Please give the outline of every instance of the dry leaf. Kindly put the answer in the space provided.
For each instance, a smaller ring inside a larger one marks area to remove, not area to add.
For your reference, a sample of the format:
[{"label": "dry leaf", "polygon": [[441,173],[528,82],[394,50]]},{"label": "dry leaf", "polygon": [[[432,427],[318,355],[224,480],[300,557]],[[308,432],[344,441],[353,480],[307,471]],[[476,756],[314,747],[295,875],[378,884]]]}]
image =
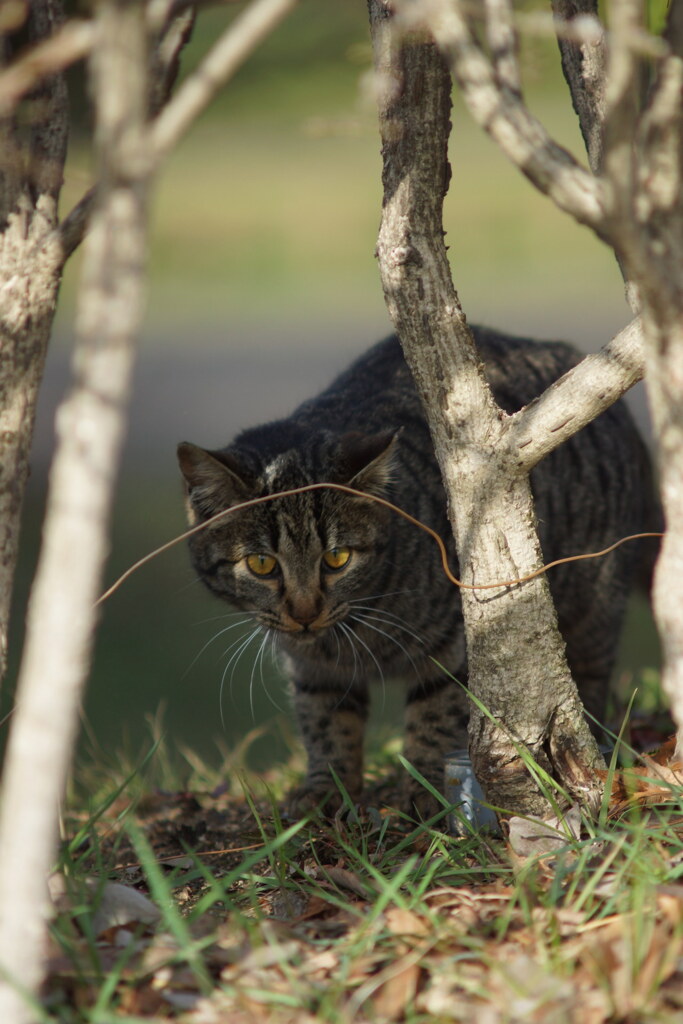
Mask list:
[{"label": "dry leaf", "polygon": [[375,1012],[379,1019],[396,1020],[404,1016],[405,1007],[414,1000],[421,972],[420,965],[413,963],[409,963],[388,978],[377,991],[372,1000]]},{"label": "dry leaf", "polygon": [[[680,761],[669,765],[663,764],[654,758],[644,757],[644,764],[613,773],[610,797],[610,815],[615,817],[634,804],[664,803],[680,799],[683,785],[683,765]],[[608,773],[600,770],[598,776],[606,783]]]},{"label": "dry leaf", "polygon": [[376,890],[377,886],[373,879],[367,878],[363,880],[355,873],[343,867],[327,865],[323,865],[310,874],[322,881],[327,880],[333,882],[336,886],[350,890],[360,897],[367,897],[369,889]]},{"label": "dry leaf", "polygon": [[386,911],[385,916],[386,923],[389,930],[393,935],[406,935],[423,936],[430,933],[432,928],[428,921],[411,911],[400,907],[391,907]]},{"label": "dry leaf", "polygon": [[[85,885],[92,896],[93,911],[91,924],[94,933],[97,937],[112,928],[116,928],[135,923],[150,925],[156,924],[161,918],[161,914],[157,907],[145,896],[132,887],[92,877],[85,879]],[[55,873],[48,881],[50,897],[59,911],[69,911],[73,904],[72,894],[63,875]],[[78,902],[82,903],[82,893],[78,893]]]},{"label": "dry leaf", "polygon": [[578,839],[580,834],[581,814],[579,806],[574,804],[566,813],[563,818],[554,817],[546,820],[531,818],[512,817],[509,821],[509,841],[513,851],[519,856],[528,857],[555,852],[565,846],[572,839]]}]

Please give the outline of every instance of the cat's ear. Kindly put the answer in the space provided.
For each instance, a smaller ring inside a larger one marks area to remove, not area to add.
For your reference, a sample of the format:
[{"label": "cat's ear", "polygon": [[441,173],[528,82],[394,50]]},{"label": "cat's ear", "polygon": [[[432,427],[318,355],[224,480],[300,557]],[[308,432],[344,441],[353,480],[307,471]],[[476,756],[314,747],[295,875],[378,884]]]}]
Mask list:
[{"label": "cat's ear", "polygon": [[344,469],[345,483],[359,490],[382,496],[391,478],[393,461],[397,444],[401,431],[388,430],[375,435],[365,435],[357,433],[346,434],[341,439],[342,464]]},{"label": "cat's ear", "polygon": [[233,456],[224,452],[210,452],[188,442],[183,442],[178,445],[177,454],[179,465],[187,486],[188,496],[188,515],[191,522],[195,522],[195,513],[202,517],[207,517],[231,505],[247,499],[251,496],[249,475]]}]

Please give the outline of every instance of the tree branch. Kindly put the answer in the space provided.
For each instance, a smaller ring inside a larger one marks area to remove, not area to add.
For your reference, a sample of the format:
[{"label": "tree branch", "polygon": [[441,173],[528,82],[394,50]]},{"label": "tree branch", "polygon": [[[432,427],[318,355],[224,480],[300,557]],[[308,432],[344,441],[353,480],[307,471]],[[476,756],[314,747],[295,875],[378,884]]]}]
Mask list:
[{"label": "tree branch", "polygon": [[5,117],[12,113],[21,99],[46,77],[64,70],[72,64],[85,57],[90,51],[94,37],[94,27],[92,21],[74,20],[65,24],[52,35],[30,49],[0,73],[0,117]]},{"label": "tree branch", "polygon": [[[605,90],[607,51],[605,39],[602,33],[589,43],[570,40],[557,33],[564,75],[569,87],[574,109],[577,115],[592,171],[595,175],[601,171],[603,144],[602,132],[605,112]],[[578,19],[592,18],[598,24],[598,0],[551,0],[555,18],[570,26]]]},{"label": "tree branch", "polygon": [[492,66],[470,30],[461,0],[426,0],[416,8],[402,0],[397,6],[407,24],[424,27],[431,33],[448,61],[472,116],[487,131],[509,159],[518,166],[537,188],[576,219],[598,231],[602,229],[605,214],[603,189],[601,183],[582,167],[567,151],[552,140],[538,120],[532,116],[517,94],[504,86],[499,86]]},{"label": "tree branch", "polygon": [[172,149],[221,87],[236,71],[257,46],[295,5],[297,0],[253,0],[252,4],[235,19],[201,63],[159,115],[152,128],[152,153],[158,162]]},{"label": "tree branch", "polygon": [[518,41],[513,12],[510,0],[484,0],[484,6],[486,22],[486,35],[497,82],[500,87],[505,88],[518,95],[522,94],[518,60]]},{"label": "tree branch", "polygon": [[644,342],[641,322],[636,318],[596,354],[588,355],[577,365],[526,407],[510,417],[507,423],[507,442],[518,451],[518,466],[527,473],[544,457],[603,412],[644,376]]},{"label": "tree branch", "polygon": [[[191,22],[184,2],[179,13],[175,13],[177,5],[171,4],[172,20],[163,38],[163,84],[151,91],[150,102],[152,111],[160,110],[149,128],[150,140],[148,159],[158,166],[178,142],[219,90],[239,68],[259,44],[296,4],[298,0],[253,0],[252,4],[233,21],[193,74],[187,78],[175,96],[169,99],[172,78],[177,70],[177,57],[191,30]],[[90,189],[60,225],[60,238],[66,260],[80,244],[86,232],[96,190]]]},{"label": "tree branch", "polygon": [[605,106],[603,130],[603,168],[607,190],[610,219],[615,222],[617,234],[630,222],[630,212],[633,206],[634,184],[633,144],[639,112],[640,89],[639,82],[641,69],[640,62],[631,45],[631,40],[639,26],[640,0],[620,0],[610,7],[611,20],[610,43],[605,91]]}]

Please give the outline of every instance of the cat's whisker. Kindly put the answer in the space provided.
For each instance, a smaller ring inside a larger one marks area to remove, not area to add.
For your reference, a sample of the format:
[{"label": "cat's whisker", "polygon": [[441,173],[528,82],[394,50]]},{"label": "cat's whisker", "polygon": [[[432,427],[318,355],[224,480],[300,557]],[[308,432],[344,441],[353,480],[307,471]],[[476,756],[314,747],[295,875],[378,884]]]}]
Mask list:
[{"label": "cat's whisker", "polygon": [[354,611],[365,612],[363,616],[364,620],[371,619],[378,622],[383,622],[385,625],[400,629],[414,638],[420,645],[424,645],[424,639],[405,624],[405,620],[398,616],[384,609],[368,608],[363,605],[358,605],[351,601]]},{"label": "cat's whisker", "polygon": [[263,647],[261,653],[261,659],[260,676],[263,689],[269,702],[280,714],[284,715],[287,713],[275,699],[269,689],[266,683],[263,671],[263,662],[267,653],[269,654],[273,665],[277,665],[277,660],[275,647],[279,639],[279,635],[275,629],[268,629],[268,637],[269,643],[268,647]]},{"label": "cat's whisker", "polygon": [[335,639],[337,646],[337,655],[335,663],[335,669],[337,669],[339,665],[341,654],[341,644],[338,635],[336,631],[336,626],[333,626],[331,632]]},{"label": "cat's whisker", "polygon": [[243,609],[220,615],[212,616],[201,620],[197,620],[191,624],[194,626],[199,626],[208,623],[237,617],[245,614]]},{"label": "cat's whisker", "polygon": [[210,645],[221,636],[233,629],[253,622],[252,617],[246,617],[225,627],[217,632],[207,641],[204,644],[199,651],[194,657],[183,674],[183,678],[185,678]]},{"label": "cat's whisker", "polygon": [[383,698],[384,700],[385,688],[385,682],[383,670],[380,663],[367,643],[360,637],[355,629],[347,623],[345,623],[346,628],[350,630],[355,638],[368,653],[377,668],[383,688]]},{"label": "cat's whisker", "polygon": [[361,598],[350,601],[349,604],[356,604],[358,600],[368,601],[379,600],[383,598],[387,598],[396,596],[409,594],[418,592],[418,588],[412,588],[410,589],[404,589],[372,595],[364,595]]},{"label": "cat's whisker", "polygon": [[336,624],[335,628],[339,627],[349,643],[353,656],[353,674],[349,684],[349,689],[351,689],[356,679],[357,672],[359,661],[354,641],[355,637],[355,634],[351,628],[345,623],[340,621]]},{"label": "cat's whisker", "polygon": [[[385,621],[372,616],[367,615],[363,616],[356,616],[352,615],[350,618],[385,637],[399,648],[410,662],[418,678],[421,676],[421,672],[410,653],[402,643],[398,639],[379,627],[374,625],[368,620],[372,618],[378,621]],[[394,624],[389,622],[385,622],[386,625],[393,626]]]},{"label": "cat's whisker", "polygon": [[250,676],[249,691],[249,699],[252,721],[255,721],[254,703],[253,699],[254,679],[257,666],[259,667],[260,677],[262,688],[267,692],[264,681],[262,659],[264,650],[266,646],[270,633],[270,629],[266,629],[261,643],[254,659]]},{"label": "cat's whisker", "polygon": [[354,681],[356,677],[357,661],[358,656],[355,649],[354,639],[355,635],[352,629],[340,622],[332,628],[336,629],[338,625],[342,630],[351,647],[354,659],[354,668],[353,675],[349,681],[345,690],[334,706],[335,711],[344,701],[353,688]]},{"label": "cat's whisker", "polygon": [[257,626],[245,639],[240,638],[227,649],[226,654],[238,644],[240,645],[230,658],[226,665],[222,674],[219,695],[219,703],[221,722],[225,730],[225,722],[223,712],[223,693],[226,676],[232,664],[232,669],[230,677],[230,690],[232,696],[232,686],[236,667],[242,655],[261,630],[261,626]]}]

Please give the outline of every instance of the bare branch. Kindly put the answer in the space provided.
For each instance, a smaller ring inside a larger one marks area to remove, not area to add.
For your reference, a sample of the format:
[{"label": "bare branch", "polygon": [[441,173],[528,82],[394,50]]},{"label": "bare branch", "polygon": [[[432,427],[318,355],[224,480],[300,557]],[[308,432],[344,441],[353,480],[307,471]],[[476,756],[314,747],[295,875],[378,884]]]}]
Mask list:
[{"label": "bare branch", "polygon": [[[185,82],[174,98],[169,100],[170,87],[178,69],[178,55],[190,35],[193,21],[186,3],[166,5],[171,17],[160,36],[160,50],[155,60],[161,74],[159,80],[152,80],[150,107],[152,113],[159,111],[150,129],[149,159],[157,166],[177,143],[220,88],[227,81],[282,18],[296,5],[297,0],[254,0],[250,7],[234,20],[197,69]],[[83,240],[93,206],[95,190],[87,192],[60,225],[60,235],[65,261]]]},{"label": "bare branch", "polygon": [[[387,307],[399,334],[419,390],[424,394],[433,379],[441,379],[444,393],[449,376],[442,367],[452,359],[459,364],[455,376],[461,388],[460,402],[464,403],[462,421],[474,425],[477,419],[464,414],[469,401],[494,409],[467,323],[452,281],[442,229],[442,207],[451,174],[447,159],[451,82],[447,66],[434,47],[397,46],[398,39],[386,17],[385,5],[375,1],[371,6],[376,70],[383,87],[379,96],[383,165],[384,205],[377,252]],[[432,343],[427,347],[420,344],[426,331]],[[438,432],[442,425],[433,421],[429,426]],[[422,359],[410,356],[422,348]]]},{"label": "bare branch", "polygon": [[[528,476],[516,470],[505,437],[505,420],[486,384],[451,278],[443,238],[441,207],[449,176],[446,157],[450,103],[449,79],[437,49],[430,43],[398,41],[386,24],[391,10],[386,0],[373,0],[369,3],[377,70],[383,89],[380,100],[383,165],[384,205],[377,250],[387,305],[423,402],[444,484],[462,579],[471,584],[499,579],[509,566],[516,578],[534,572],[542,563],[539,541],[533,527],[533,505]],[[578,695],[565,660],[546,579],[537,575],[526,586],[495,593],[495,606],[478,590],[463,590],[462,599],[471,693],[491,711],[492,720],[473,707],[468,728],[474,769],[490,799],[499,806],[544,809],[545,801],[527,775],[511,736],[535,752],[548,772],[570,760],[574,771],[558,768],[562,782],[593,806],[598,790],[590,768],[599,760],[598,750],[581,715]],[[524,676],[525,695],[533,694],[534,716],[521,713],[523,702],[510,697],[519,677],[520,651],[543,644],[543,652]],[[549,737],[549,722],[561,724],[555,737]]]},{"label": "bare branch", "polygon": [[508,158],[519,167],[538,189],[578,220],[600,231],[604,220],[604,197],[601,183],[579,165],[572,155],[552,140],[538,120],[533,117],[516,93],[497,84],[493,68],[470,30],[461,0],[427,0],[416,9],[402,2],[399,8],[406,19],[416,20],[431,32],[440,48],[447,58],[472,116],[494,139]]},{"label": "bare branch", "polygon": [[[569,87],[573,105],[577,115],[592,171],[596,174],[602,169],[602,130],[605,112],[606,48],[604,33],[601,33],[592,40],[578,42],[558,32],[558,39],[564,75]],[[553,12],[557,21],[568,26],[575,24],[581,19],[591,18],[598,25],[598,0],[552,0]]]},{"label": "bare branch", "polygon": [[644,344],[641,321],[636,318],[596,354],[589,355],[530,404],[509,418],[507,440],[519,453],[518,466],[528,472],[544,457],[603,412],[644,376]]},{"label": "bare branch", "polygon": [[69,258],[82,242],[85,235],[94,206],[97,194],[97,187],[91,187],[78,202],[59,226],[58,230],[64,263]]},{"label": "bare branch", "polygon": [[667,21],[664,33],[664,37],[668,44],[673,54],[683,58],[683,6],[679,3],[670,3],[669,5]]},{"label": "bare branch", "polygon": [[252,4],[236,18],[205,58],[199,67],[185,82],[174,98],[159,115],[152,129],[152,145],[155,158],[160,161],[175,145],[225,82],[230,78],[257,46],[295,5],[297,0],[253,0]]},{"label": "bare branch", "polygon": [[515,25],[514,14],[510,0],[483,0],[486,19],[486,34],[497,81],[500,87],[504,87],[517,94],[521,94],[521,85],[518,60],[518,40]]},{"label": "bare branch", "polygon": [[640,26],[641,0],[620,0],[611,4],[610,42],[605,93],[605,107],[603,137],[603,165],[611,217],[616,222],[615,229],[620,235],[628,222],[633,204],[634,180],[633,144],[639,112],[640,90],[640,62],[631,45],[631,38]]},{"label": "bare branch", "polygon": [[180,54],[190,38],[195,22],[195,11],[192,6],[164,18],[159,27],[154,26],[154,36],[155,42],[152,46],[151,60],[149,112],[150,117],[155,117],[168,101],[179,71]]},{"label": "bare branch", "polygon": [[[15,117],[0,118],[0,364],[0,547],[3,554],[0,563],[0,680],[5,676],[6,648],[14,571],[17,559],[21,512],[37,399],[59,283],[61,253],[55,238],[58,194],[64,167],[68,113],[66,93],[59,73],[47,80],[39,95],[41,103],[40,121],[23,130]],[[58,30],[64,18],[60,0],[37,0],[24,10],[28,18],[21,32],[38,44]],[[9,40],[2,40],[3,58],[12,58]],[[6,8],[0,8],[0,17],[8,15]]]},{"label": "bare branch", "polygon": [[[188,41],[194,24],[194,11],[186,2],[180,3],[170,0],[159,6],[153,4],[148,9],[147,25],[153,40],[150,56],[151,65],[149,77],[150,94],[148,104],[148,113],[154,117],[168,100],[174,82],[178,74],[180,53]],[[59,227],[59,239],[65,263],[83,241],[93,211],[98,189],[94,186],[87,191],[62,221]]]},{"label": "bare branch", "polygon": [[667,216],[673,214],[680,199],[680,185],[683,178],[683,155],[681,151],[681,131],[683,124],[683,112],[681,106],[681,97],[683,89],[683,59],[671,53],[662,63],[647,106],[642,116],[637,139],[638,148],[642,155],[642,162],[638,169],[638,191],[635,211],[639,222],[644,223],[656,214]]},{"label": "bare branch", "polygon": [[89,21],[75,20],[63,25],[54,35],[33,47],[0,74],[0,117],[6,117],[14,110],[18,102],[46,77],[61,71],[86,56],[92,47],[94,32],[93,24]]}]

